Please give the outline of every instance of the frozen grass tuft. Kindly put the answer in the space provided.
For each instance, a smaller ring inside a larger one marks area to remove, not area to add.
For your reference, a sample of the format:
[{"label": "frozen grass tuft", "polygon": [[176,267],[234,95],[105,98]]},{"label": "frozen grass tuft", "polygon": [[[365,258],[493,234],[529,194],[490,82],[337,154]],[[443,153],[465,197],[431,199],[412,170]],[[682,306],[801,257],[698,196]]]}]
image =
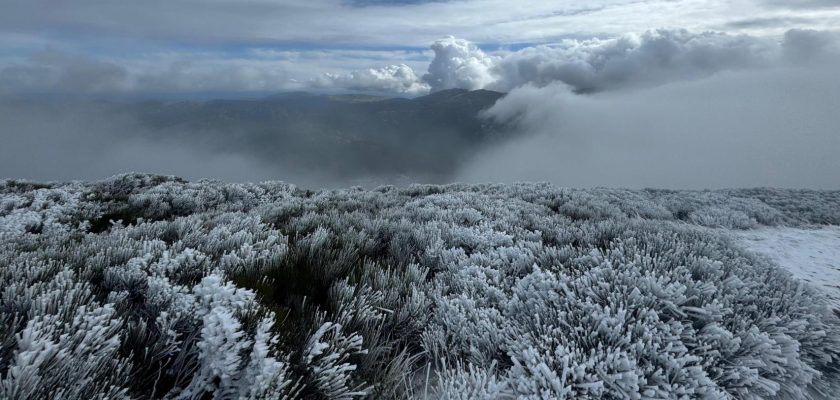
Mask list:
[{"label": "frozen grass tuft", "polygon": [[467,399],[530,398],[746,398],[835,399],[840,390],[840,323],[821,294],[793,278],[768,259],[751,254],[710,227],[745,230],[763,226],[797,226],[840,222],[840,193],[763,189],[704,192],[560,189],[547,184],[414,186],[401,189],[307,191],[282,183],[232,184],[133,174],[93,183],[41,184],[6,180],[0,185],[0,398],[195,398],[285,399],[422,398]]}]

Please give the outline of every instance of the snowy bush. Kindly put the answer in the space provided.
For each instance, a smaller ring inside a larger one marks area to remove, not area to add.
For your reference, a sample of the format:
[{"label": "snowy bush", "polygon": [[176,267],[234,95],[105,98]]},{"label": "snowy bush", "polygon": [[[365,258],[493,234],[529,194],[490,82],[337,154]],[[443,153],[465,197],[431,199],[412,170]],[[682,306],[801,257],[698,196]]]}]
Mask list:
[{"label": "snowy bush", "polygon": [[441,398],[445,399],[556,398],[793,398],[834,399],[840,392],[840,320],[819,294],[763,258],[753,256],[708,227],[746,229],[764,225],[840,224],[840,192],[763,189],[692,192],[687,191],[556,188],[548,184],[486,185],[413,185],[409,187],[311,191],[280,183],[228,184],[131,173],[94,183],[37,183],[9,180],[0,182],[0,399],[62,398],[304,398]]}]

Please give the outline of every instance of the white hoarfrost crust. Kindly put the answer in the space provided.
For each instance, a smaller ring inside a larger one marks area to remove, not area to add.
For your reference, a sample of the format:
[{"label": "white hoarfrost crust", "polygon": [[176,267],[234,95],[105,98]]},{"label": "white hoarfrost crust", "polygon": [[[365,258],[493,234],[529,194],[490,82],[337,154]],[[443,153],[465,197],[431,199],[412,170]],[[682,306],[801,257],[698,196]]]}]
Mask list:
[{"label": "white hoarfrost crust", "polygon": [[768,257],[792,273],[796,278],[809,283],[823,292],[833,308],[840,310],[840,226],[824,226],[805,229],[801,228],[781,227],[768,227],[746,231],[735,231],[731,233],[747,248]]},{"label": "white hoarfrost crust", "polygon": [[[759,189],[704,192],[561,189],[547,184],[414,186],[312,191],[281,183],[227,184],[211,181],[187,182],[171,177],[131,174],[91,183],[40,183],[0,180],[0,399],[150,399],[354,399],[358,398],[527,399],[731,399],[834,399],[840,391],[840,321],[827,295],[802,281],[822,282],[803,261],[815,253],[788,252],[766,257],[744,248],[744,239],[770,251],[790,244],[790,227],[840,224],[840,192]],[[808,232],[794,235],[802,246],[820,239]],[[765,235],[767,227],[787,227],[783,236]],[[837,252],[823,253],[821,261],[836,266]],[[799,265],[796,278],[777,265]],[[736,229],[741,240],[726,233]]]}]

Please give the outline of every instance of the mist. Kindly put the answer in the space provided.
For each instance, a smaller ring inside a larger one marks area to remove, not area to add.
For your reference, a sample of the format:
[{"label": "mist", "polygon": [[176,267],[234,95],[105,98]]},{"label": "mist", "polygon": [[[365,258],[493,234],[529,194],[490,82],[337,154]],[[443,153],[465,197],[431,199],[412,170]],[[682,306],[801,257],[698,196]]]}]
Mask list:
[{"label": "mist", "polygon": [[602,186],[636,188],[646,187],[702,189],[707,188],[740,187],[840,188],[840,134],[840,82],[835,74],[840,65],[835,58],[805,65],[746,71],[729,71],[704,79],[676,83],[645,89],[581,95],[573,93],[570,87],[557,83],[544,87],[525,86],[514,90],[485,113],[487,118],[512,122],[524,137],[483,153],[472,160],[457,173],[458,180],[472,182],[549,181],[562,186],[585,187]]},{"label": "mist", "polygon": [[[433,57],[424,76],[404,64],[324,76],[316,85],[321,94],[283,93],[251,98],[174,101],[167,97],[132,98],[130,68],[57,51],[45,51],[0,72],[0,177],[40,180],[92,180],[132,171],[229,181],[281,180],[312,188],[421,183],[548,181],[564,186],[583,187],[671,188],[774,187],[840,188],[840,135],[836,134],[840,123],[840,36],[835,32],[793,29],[776,38],[663,29],[604,40],[567,40],[558,45],[529,47],[514,52],[489,54],[470,41],[448,37],[432,43]],[[177,94],[180,85],[163,85]]]},{"label": "mist", "polygon": [[271,163],[253,155],[237,151],[227,151],[209,146],[207,136],[201,132],[181,131],[178,137],[162,137],[162,132],[148,127],[125,113],[116,113],[111,105],[88,102],[77,99],[72,102],[43,99],[22,101],[18,99],[5,99],[0,102],[0,120],[4,129],[0,129],[0,179],[7,178],[54,181],[102,179],[117,174],[135,172],[175,175],[193,180],[206,179],[239,181],[283,180],[313,187],[333,186],[345,183],[321,174],[308,172],[277,162]]},{"label": "mist", "polygon": [[253,100],[181,101],[101,101],[82,96],[0,97],[0,177],[44,181],[95,180],[132,172],[174,175],[192,180],[252,181],[279,180],[310,188],[332,188],[354,186],[406,185],[413,183],[445,183],[451,180],[457,162],[485,148],[477,112],[493,104],[499,93],[470,93],[460,90],[413,102],[403,99],[359,102],[353,97],[290,94]]},{"label": "mist", "polygon": [[836,134],[840,121],[840,79],[836,79],[837,59],[823,59],[804,65],[725,72],[706,78],[651,87],[583,94],[560,82],[541,87],[527,85],[513,90],[481,115],[483,119],[508,128],[504,141],[494,145],[470,144],[467,150],[441,155],[434,148],[444,134],[418,138],[406,149],[423,144],[433,166],[448,160],[457,160],[440,172],[423,169],[386,173],[398,169],[399,155],[380,159],[373,173],[355,147],[338,147],[328,152],[318,147],[299,147],[300,151],[273,152],[272,148],[289,144],[246,132],[212,131],[185,126],[164,129],[156,128],[126,112],[117,112],[113,104],[84,101],[0,100],[0,141],[0,178],[23,178],[35,180],[91,180],[128,172],[141,172],[180,176],[192,180],[206,178],[228,181],[281,180],[307,187],[376,186],[380,184],[543,181],[571,187],[686,188],[692,189],[738,187],[840,188],[840,135]]}]

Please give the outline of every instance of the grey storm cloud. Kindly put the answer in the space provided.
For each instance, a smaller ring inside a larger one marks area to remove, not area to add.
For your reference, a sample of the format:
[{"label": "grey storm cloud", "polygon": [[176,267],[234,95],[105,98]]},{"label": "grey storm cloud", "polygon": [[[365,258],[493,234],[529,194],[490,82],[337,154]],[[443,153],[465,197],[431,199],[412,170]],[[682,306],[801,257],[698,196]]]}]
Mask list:
[{"label": "grey storm cloud", "polygon": [[840,34],[833,32],[797,29],[786,32],[782,46],[782,52],[787,61],[794,63],[803,63],[812,62],[817,59],[822,59],[828,57],[833,57],[840,53]]}]

